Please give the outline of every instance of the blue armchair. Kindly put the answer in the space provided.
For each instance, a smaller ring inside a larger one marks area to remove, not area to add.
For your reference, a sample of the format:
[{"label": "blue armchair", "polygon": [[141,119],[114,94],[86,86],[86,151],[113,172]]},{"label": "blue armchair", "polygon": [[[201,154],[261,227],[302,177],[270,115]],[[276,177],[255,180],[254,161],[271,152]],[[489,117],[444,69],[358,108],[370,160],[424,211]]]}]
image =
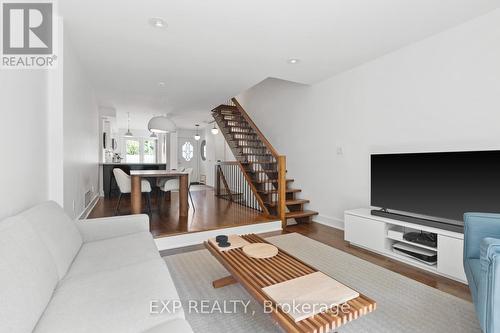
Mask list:
[{"label": "blue armchair", "polygon": [[464,218],[465,227],[464,230],[464,267],[478,318],[481,326],[485,333],[500,333],[500,214],[474,213],[465,213]]}]

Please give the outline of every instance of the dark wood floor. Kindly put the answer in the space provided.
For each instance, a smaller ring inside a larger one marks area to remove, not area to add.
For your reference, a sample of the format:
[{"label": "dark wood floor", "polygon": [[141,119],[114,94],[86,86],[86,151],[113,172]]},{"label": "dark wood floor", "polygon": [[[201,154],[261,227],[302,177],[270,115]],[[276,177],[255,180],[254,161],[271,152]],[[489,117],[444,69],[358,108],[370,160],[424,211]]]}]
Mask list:
[{"label": "dark wood floor", "polygon": [[[212,188],[200,186],[193,186],[192,195],[195,209],[189,207],[189,216],[184,218],[179,218],[178,206],[178,193],[172,193],[170,200],[163,201],[160,210],[155,195],[152,196],[152,204],[153,210],[150,225],[150,229],[153,236],[158,237],[190,232],[194,232],[266,222],[270,220],[257,211],[223,199],[216,197]],[[113,216],[117,202],[117,198],[106,199],[102,197],[90,214],[88,218],[96,218]],[[120,210],[120,215],[130,214],[130,198],[123,198]]]}]

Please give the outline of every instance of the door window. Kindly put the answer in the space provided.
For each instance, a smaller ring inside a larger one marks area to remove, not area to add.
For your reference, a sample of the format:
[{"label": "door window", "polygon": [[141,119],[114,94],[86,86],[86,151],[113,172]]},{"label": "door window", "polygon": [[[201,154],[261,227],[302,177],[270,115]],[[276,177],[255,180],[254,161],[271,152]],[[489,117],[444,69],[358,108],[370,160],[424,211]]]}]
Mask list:
[{"label": "door window", "polygon": [[183,157],[185,161],[189,161],[193,158],[194,152],[194,148],[190,141],[186,141],[182,146],[182,157]]}]

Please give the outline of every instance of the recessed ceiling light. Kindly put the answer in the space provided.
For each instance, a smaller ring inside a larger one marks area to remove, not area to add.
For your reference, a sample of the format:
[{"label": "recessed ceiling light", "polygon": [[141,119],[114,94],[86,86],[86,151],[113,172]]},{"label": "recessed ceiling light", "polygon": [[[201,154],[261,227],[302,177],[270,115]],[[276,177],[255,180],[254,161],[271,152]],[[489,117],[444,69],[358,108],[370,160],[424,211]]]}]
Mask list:
[{"label": "recessed ceiling light", "polygon": [[167,25],[166,21],[162,18],[156,17],[154,17],[149,19],[149,24],[154,27],[159,29],[163,29],[167,27]]},{"label": "recessed ceiling light", "polygon": [[300,59],[294,58],[292,58],[287,61],[289,64],[296,64],[300,62]]},{"label": "recessed ceiling light", "polygon": [[161,81],[159,83],[158,81],[158,86],[161,87],[165,87],[166,83],[165,85],[165,82]]}]

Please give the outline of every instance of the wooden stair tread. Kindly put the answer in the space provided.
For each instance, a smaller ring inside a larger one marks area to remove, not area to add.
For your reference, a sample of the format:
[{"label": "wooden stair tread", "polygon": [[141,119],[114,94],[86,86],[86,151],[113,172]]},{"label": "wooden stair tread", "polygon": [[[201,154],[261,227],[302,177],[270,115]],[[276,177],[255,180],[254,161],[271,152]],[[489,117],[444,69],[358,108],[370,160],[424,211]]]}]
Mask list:
[{"label": "wooden stair tread", "polygon": [[304,199],[296,199],[292,200],[286,200],[286,205],[291,205],[306,204],[310,202],[310,200]]},{"label": "wooden stair tread", "polygon": [[[291,200],[286,200],[285,204],[288,206],[297,205],[301,205],[306,204],[310,202],[310,200],[304,199],[295,199]],[[272,207],[276,206],[277,204],[277,202],[266,202],[266,204]]]},{"label": "wooden stair tread", "polygon": [[[279,181],[276,179],[267,179],[265,180],[256,180],[255,183],[260,183],[258,184],[267,183],[276,183]],[[292,182],[294,182],[294,179],[286,179],[286,181],[287,183]]]},{"label": "wooden stair tread", "polygon": [[278,173],[278,170],[259,170],[255,171],[253,170],[248,172],[253,173],[265,173],[263,174],[272,173]]},{"label": "wooden stair tread", "polygon": [[277,162],[271,162],[255,161],[247,161],[245,162],[240,162],[243,164],[277,164]]},{"label": "wooden stair tread", "polygon": [[317,212],[308,210],[305,210],[301,211],[295,211],[287,212],[286,214],[286,218],[300,218],[314,216],[320,214]]},{"label": "wooden stair tread", "polygon": [[242,155],[253,156],[272,156],[272,154],[266,153],[247,153],[243,152]]},{"label": "wooden stair tread", "polygon": [[[271,194],[278,193],[278,190],[258,190],[259,193],[266,194]],[[298,193],[302,191],[301,189],[294,189],[290,188],[286,190],[286,193]]]},{"label": "wooden stair tread", "polygon": [[228,140],[232,142],[239,141],[255,142],[260,142],[258,143],[262,142],[260,140],[250,139],[244,139],[234,138],[230,140]]},{"label": "wooden stair tread", "polygon": [[234,110],[238,111],[238,108],[236,106],[232,105],[220,104],[222,105],[220,105],[214,109],[217,113],[218,112],[225,110]]}]

